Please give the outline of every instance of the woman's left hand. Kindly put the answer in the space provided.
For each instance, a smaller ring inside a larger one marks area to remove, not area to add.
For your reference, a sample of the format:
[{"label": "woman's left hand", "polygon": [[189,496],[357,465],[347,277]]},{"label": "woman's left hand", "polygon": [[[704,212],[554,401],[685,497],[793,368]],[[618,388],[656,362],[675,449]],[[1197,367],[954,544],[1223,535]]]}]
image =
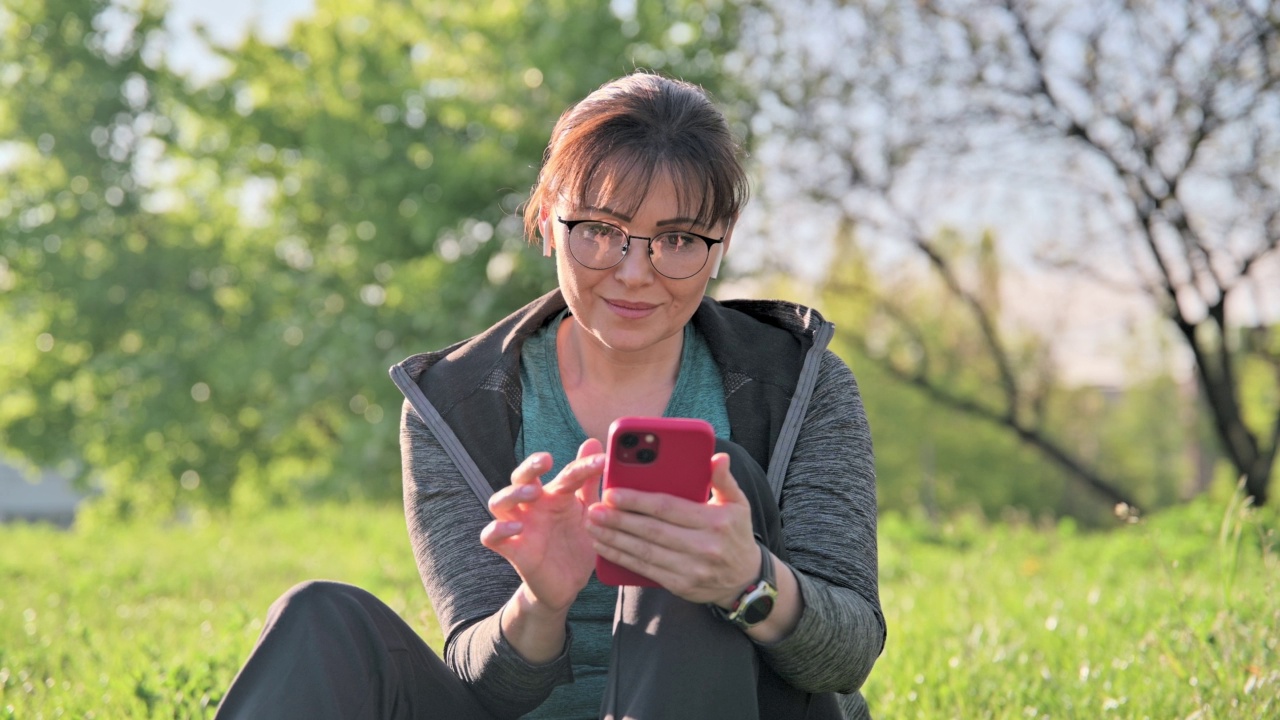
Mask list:
[{"label": "woman's left hand", "polygon": [[588,530],[594,538],[596,551],[602,557],[656,581],[675,595],[691,602],[716,604],[728,609],[736,602],[743,590],[759,576],[761,553],[753,534],[749,501],[730,472],[730,458],[722,452],[712,457],[712,495],[708,502],[700,503],[665,494],[626,489],[609,489],[588,512]]}]

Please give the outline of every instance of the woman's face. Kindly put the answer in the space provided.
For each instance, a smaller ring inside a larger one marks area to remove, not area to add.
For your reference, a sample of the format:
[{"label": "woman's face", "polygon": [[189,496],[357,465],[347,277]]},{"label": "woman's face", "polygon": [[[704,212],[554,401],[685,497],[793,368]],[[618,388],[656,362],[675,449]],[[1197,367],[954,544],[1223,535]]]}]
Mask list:
[{"label": "woman's face", "polygon": [[675,187],[669,176],[660,172],[653,179],[643,200],[633,214],[625,215],[619,210],[601,207],[578,207],[564,199],[551,209],[542,230],[552,232],[559,286],[576,321],[589,337],[611,351],[622,353],[660,352],[670,344],[678,348],[682,331],[703,297],[715,259],[714,252],[699,272],[689,278],[673,280],[657,272],[651,264],[646,240],[634,240],[622,262],[606,270],[589,269],[576,261],[568,250],[567,229],[559,220],[605,220],[622,228],[630,235],[647,238],[671,230],[687,230],[714,238],[726,236],[721,250],[728,248],[725,222],[713,227],[696,227],[688,217],[682,217]]}]

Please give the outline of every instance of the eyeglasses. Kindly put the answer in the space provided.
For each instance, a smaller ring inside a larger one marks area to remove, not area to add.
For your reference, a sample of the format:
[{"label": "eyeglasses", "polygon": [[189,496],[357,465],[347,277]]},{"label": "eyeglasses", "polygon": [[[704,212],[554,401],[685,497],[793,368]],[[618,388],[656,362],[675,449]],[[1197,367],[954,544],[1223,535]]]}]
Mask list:
[{"label": "eyeglasses", "polygon": [[590,269],[605,270],[618,265],[625,258],[633,240],[647,241],[649,259],[655,271],[671,280],[687,279],[699,273],[706,264],[712,247],[723,242],[724,238],[714,239],[687,231],[670,231],[650,237],[633,236],[610,222],[591,220],[566,220],[556,217],[567,229],[569,254],[580,264]]}]

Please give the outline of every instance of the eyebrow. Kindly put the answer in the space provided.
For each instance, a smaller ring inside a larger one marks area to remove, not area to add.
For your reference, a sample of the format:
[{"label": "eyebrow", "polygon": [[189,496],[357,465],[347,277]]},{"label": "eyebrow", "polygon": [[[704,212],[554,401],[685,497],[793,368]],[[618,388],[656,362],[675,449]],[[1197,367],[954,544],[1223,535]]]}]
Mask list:
[{"label": "eyebrow", "polygon": [[[622,220],[625,222],[631,222],[634,217],[622,213],[610,207],[596,207],[587,205],[583,209],[585,210],[604,213]],[[657,226],[677,226],[682,225],[691,226],[697,223],[696,219],[685,217],[676,217],[658,221]]]}]

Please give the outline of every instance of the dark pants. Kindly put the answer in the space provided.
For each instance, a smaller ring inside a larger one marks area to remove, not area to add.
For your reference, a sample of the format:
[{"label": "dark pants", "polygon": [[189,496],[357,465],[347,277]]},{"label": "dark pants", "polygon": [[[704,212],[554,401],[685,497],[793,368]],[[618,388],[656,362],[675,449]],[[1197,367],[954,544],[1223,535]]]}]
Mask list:
[{"label": "dark pants", "polygon": [[[365,590],[341,583],[314,581],[296,586],[274,603],[259,641],[220,705],[216,718],[408,718],[449,720],[491,717],[466,686],[395,612]],[[663,589],[627,587],[621,589],[615,616],[611,663],[601,718],[740,720],[744,718],[836,720],[842,717],[832,694],[812,695],[791,688],[761,662],[752,642],[738,629],[714,616],[705,606],[681,600]],[[759,465],[737,445],[719,442],[716,449],[731,453],[733,473],[752,502],[755,532],[783,560],[777,508]]]}]

